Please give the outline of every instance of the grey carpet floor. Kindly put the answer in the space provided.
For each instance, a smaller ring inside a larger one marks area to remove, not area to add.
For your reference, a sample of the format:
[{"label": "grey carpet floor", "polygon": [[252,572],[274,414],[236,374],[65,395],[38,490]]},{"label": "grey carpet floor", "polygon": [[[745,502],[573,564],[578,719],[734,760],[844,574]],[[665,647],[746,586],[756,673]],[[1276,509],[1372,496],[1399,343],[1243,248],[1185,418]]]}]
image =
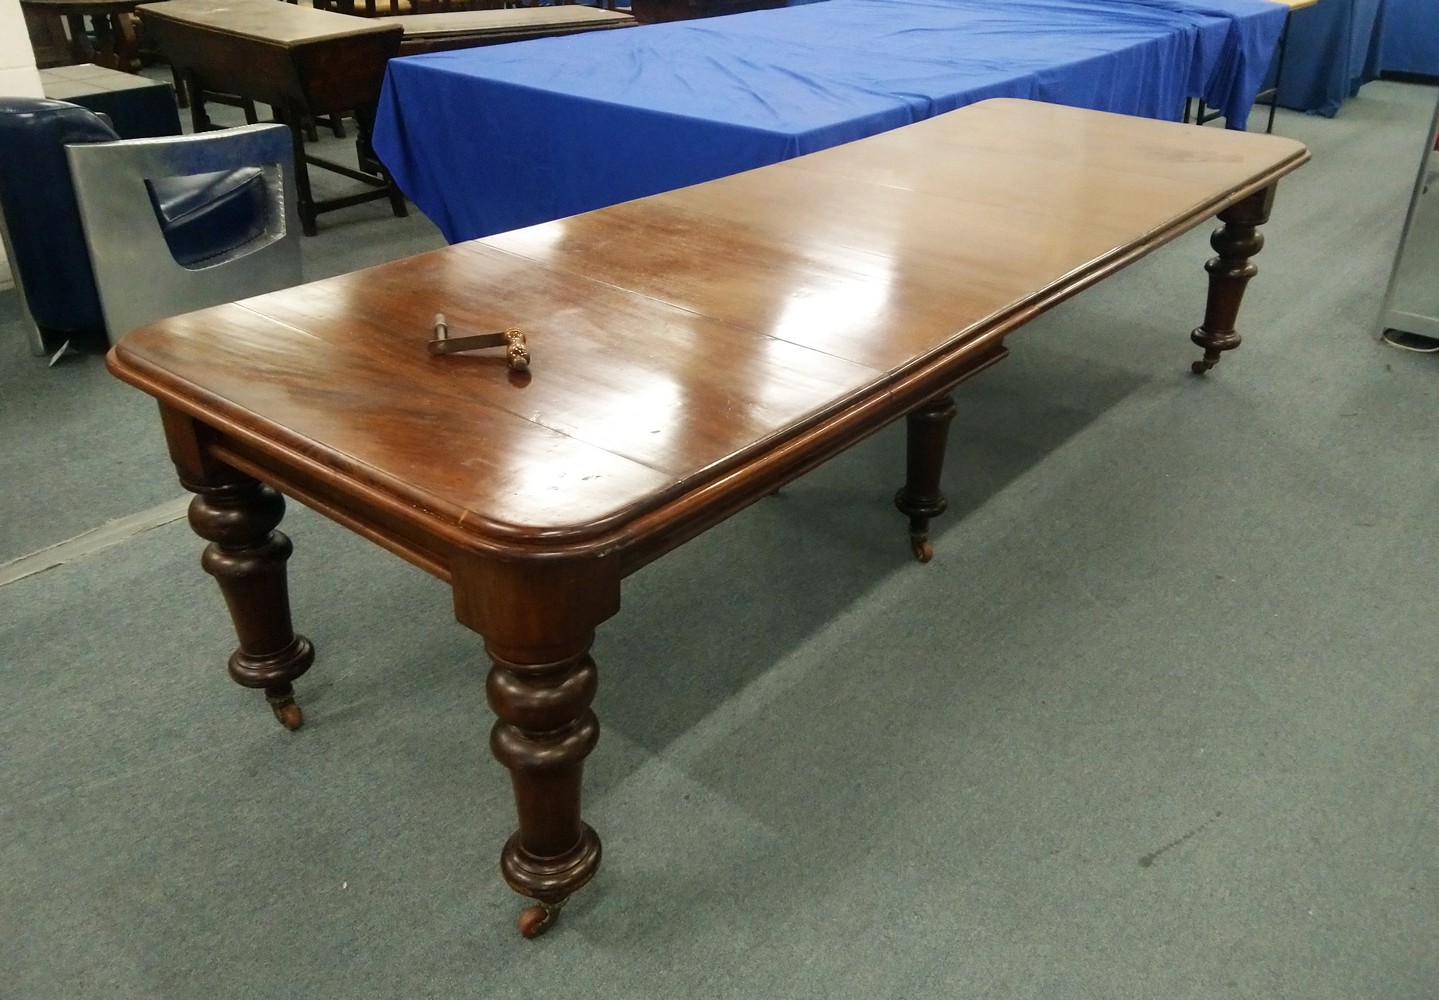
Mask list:
[{"label": "grey carpet floor", "polygon": [[[1439,359],[1383,348],[1371,334],[1435,96],[1432,87],[1371,83],[1332,120],[1281,113],[1276,130],[1309,143],[1315,161],[1284,183],[1242,319],[1247,344],[1205,379],[1189,377],[1187,333],[1202,312],[1206,233],[1193,233],[1011,337],[1012,358],[961,389],[934,563],[912,563],[890,497],[902,474],[902,434],[885,432],[626,581],[624,609],[598,635],[602,740],[587,769],[587,817],[605,839],[606,865],[546,939],[522,942],[494,860],[513,823],[507,778],[488,755],[481,644],[453,621],[446,587],[301,508],[287,516],[296,620],[321,652],[299,689],[308,724],[290,735],[224,674],[230,629],[187,526],[175,520],[0,588],[0,949],[0,996],[17,998],[388,997],[1423,998],[1439,996],[1439,835],[1433,531],[1439,512],[1435,409]],[[95,358],[46,370],[24,353],[11,295],[0,295],[0,478],[5,482],[0,562],[175,498],[151,403],[107,378]],[[309,275],[333,273],[439,243],[427,222],[395,219],[333,215],[306,248]]]}]

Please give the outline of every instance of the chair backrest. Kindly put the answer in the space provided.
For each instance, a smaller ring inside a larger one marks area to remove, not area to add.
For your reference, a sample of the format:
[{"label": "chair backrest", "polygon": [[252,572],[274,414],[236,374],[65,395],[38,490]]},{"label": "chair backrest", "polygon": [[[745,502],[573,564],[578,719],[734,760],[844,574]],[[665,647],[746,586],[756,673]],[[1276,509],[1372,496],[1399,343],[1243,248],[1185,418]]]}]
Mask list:
[{"label": "chair backrest", "polygon": [[137,326],[162,318],[295,285],[302,281],[291,132],[283,125],[258,124],[191,135],[71,145],[66,151],[106,325],[112,342]]},{"label": "chair backrest", "polygon": [[106,344],[105,325],[65,151],[66,144],[116,140],[118,136],[103,120],[87,109],[55,100],[0,96],[0,203],[7,254],[25,305],[40,332],[56,339],[56,344],[36,345],[37,351],[56,347],[65,338],[80,346],[100,348]]}]

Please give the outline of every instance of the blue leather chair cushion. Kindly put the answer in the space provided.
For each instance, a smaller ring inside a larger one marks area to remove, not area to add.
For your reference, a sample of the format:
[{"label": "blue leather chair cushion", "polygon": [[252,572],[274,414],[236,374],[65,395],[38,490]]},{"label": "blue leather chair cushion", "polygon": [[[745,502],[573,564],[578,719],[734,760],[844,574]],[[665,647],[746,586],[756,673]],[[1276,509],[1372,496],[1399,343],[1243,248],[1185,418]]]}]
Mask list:
[{"label": "blue leather chair cushion", "polygon": [[14,252],[14,270],[38,327],[75,340],[77,346],[102,347],[108,343],[64,149],[64,143],[114,140],[119,136],[91,111],[62,102],[35,98],[0,97],[0,206],[4,212]]},{"label": "blue leather chair cushion", "polygon": [[196,266],[239,247],[260,236],[266,226],[267,204],[263,173],[260,167],[248,167],[236,170],[148,180],[147,185],[152,203],[173,257],[183,266]]}]

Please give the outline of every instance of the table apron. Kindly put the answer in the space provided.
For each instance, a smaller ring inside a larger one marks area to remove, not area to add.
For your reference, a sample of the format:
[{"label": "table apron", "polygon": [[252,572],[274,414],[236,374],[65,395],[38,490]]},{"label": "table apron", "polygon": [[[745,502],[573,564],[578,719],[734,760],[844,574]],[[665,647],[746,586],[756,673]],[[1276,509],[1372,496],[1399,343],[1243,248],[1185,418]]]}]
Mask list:
[{"label": "table apron", "polygon": [[298,461],[285,461],[211,427],[213,438],[206,444],[207,455],[277,489],[284,494],[375,543],[443,581],[451,583],[454,554],[466,536],[447,519],[397,499],[384,491],[352,482],[339,494],[313,469]]},{"label": "table apron", "polygon": [[[931,389],[900,386],[788,442],[620,529],[614,536],[574,546],[496,549],[490,552],[453,519],[346,476],[342,489],[335,486],[335,473],[324,464],[287,451],[283,454],[247,438],[229,434],[199,416],[193,418],[206,427],[204,450],[210,458],[263,482],[447,583],[452,583],[457,555],[502,561],[618,555],[622,577],[632,573],[867,438],[938,393]],[[997,339],[951,365],[941,393],[1001,361],[1009,352]]]}]

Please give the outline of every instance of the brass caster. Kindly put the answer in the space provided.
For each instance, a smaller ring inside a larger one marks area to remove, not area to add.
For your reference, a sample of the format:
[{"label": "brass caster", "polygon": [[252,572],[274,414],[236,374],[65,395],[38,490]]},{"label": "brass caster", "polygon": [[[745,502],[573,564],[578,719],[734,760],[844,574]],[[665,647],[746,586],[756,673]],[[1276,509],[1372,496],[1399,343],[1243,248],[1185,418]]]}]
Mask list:
[{"label": "brass caster", "polygon": [[527,939],[532,939],[543,935],[557,920],[564,904],[563,900],[555,903],[539,902],[523,910],[517,922],[520,933]]},{"label": "brass caster", "polygon": [[1191,370],[1195,375],[1203,375],[1209,370],[1215,367],[1221,358],[1221,352],[1217,350],[1210,350],[1206,349],[1203,358],[1192,363]]},{"label": "brass caster", "polygon": [[291,698],[271,700],[271,707],[277,720],[289,731],[295,731],[303,725],[303,715],[297,703]]},{"label": "brass caster", "polygon": [[925,537],[911,537],[910,541],[912,551],[916,559],[921,563],[927,563],[931,561],[933,556],[933,547],[931,542]]}]

